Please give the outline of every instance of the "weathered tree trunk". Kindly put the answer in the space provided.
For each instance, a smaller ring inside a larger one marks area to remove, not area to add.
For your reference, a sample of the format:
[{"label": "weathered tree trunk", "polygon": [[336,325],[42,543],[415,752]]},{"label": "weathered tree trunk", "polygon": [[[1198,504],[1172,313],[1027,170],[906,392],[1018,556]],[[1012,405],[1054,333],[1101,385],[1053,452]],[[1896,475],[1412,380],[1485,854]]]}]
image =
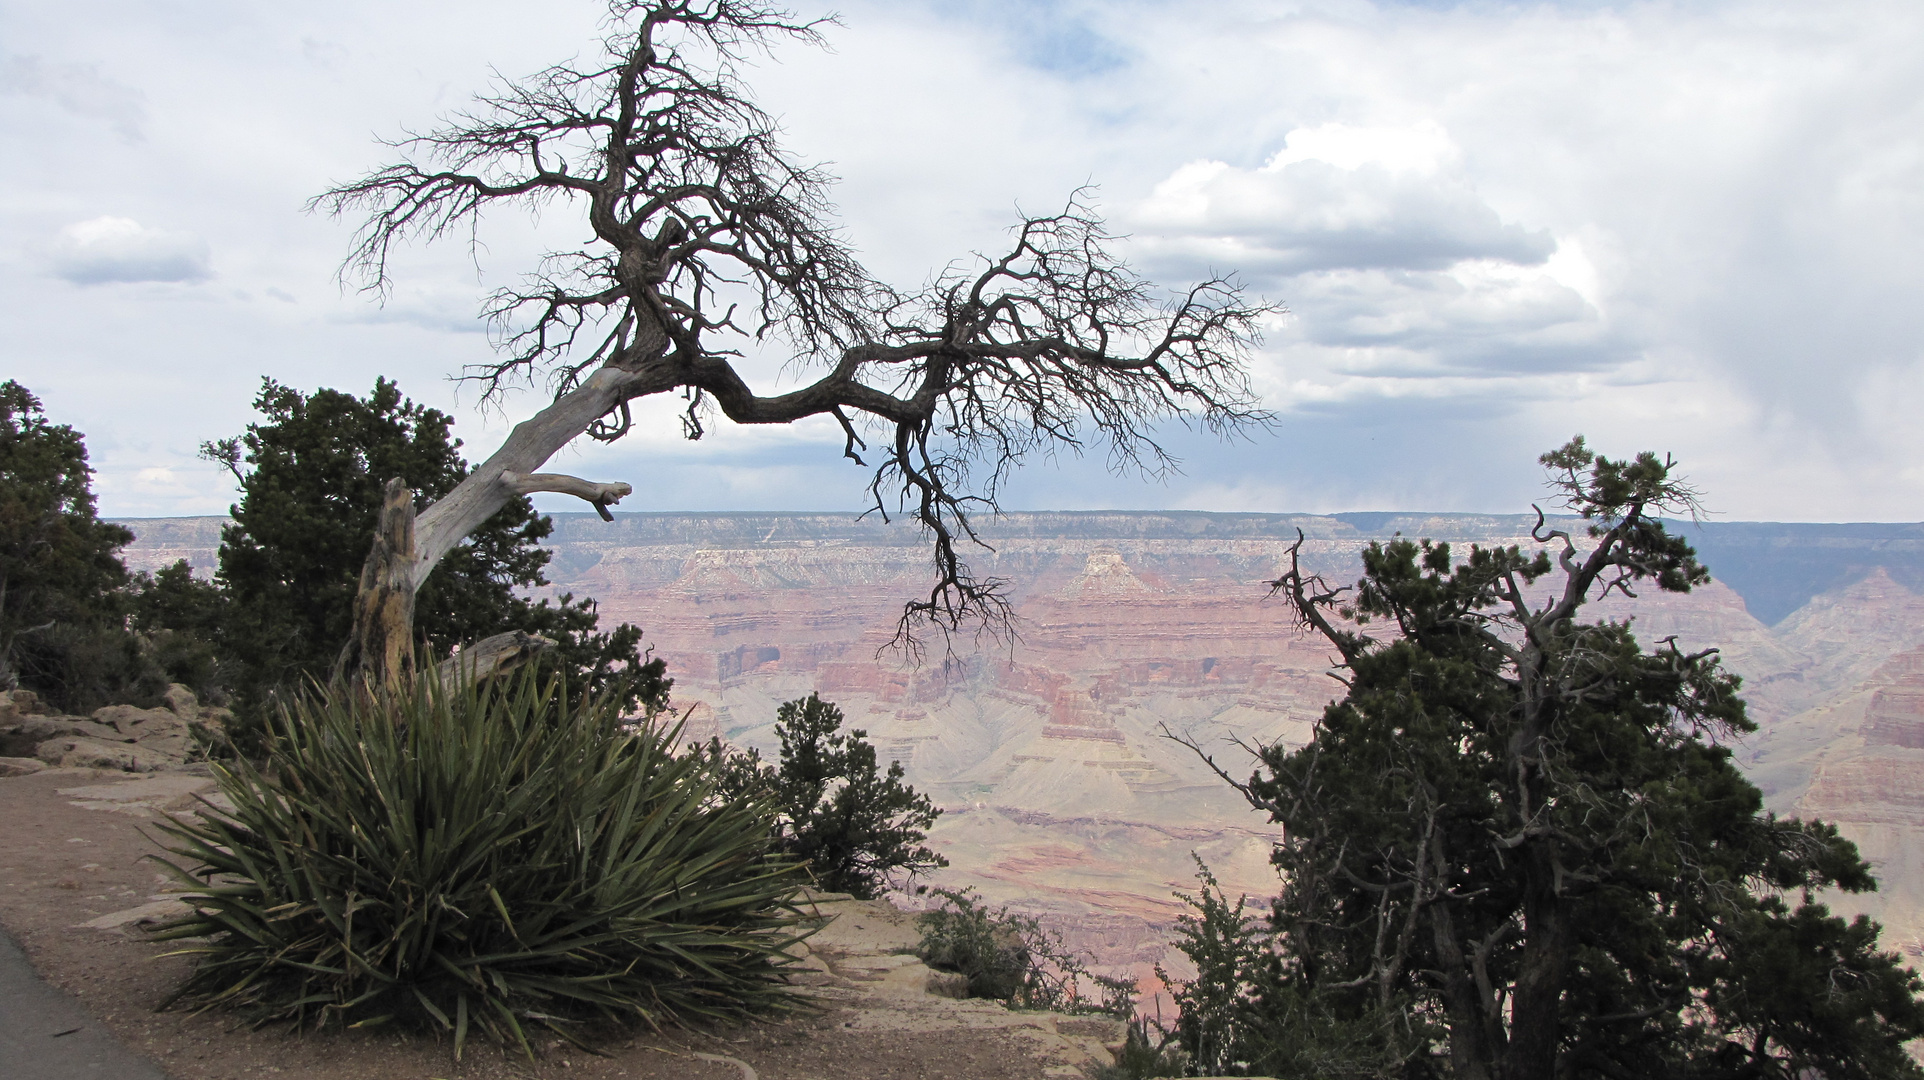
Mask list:
[{"label": "weathered tree trunk", "polygon": [[372,548],[364,564],[355,601],[353,634],[336,665],[335,678],[357,673],[371,683],[393,689],[412,676],[414,668],[413,616],[415,592],[415,525],[414,494],[400,477],[387,481]]},{"label": "weathered tree trunk", "polygon": [[538,654],[555,645],[554,641],[545,637],[517,630],[491,636],[459,650],[438,665],[435,676],[444,687],[450,687],[507,673],[528,663]]},{"label": "weathered tree trunk", "polygon": [[1458,938],[1448,901],[1439,900],[1430,905],[1428,912],[1437,959],[1441,972],[1441,994],[1449,1029],[1449,1046],[1454,1076],[1460,1080],[1491,1080],[1491,1060],[1497,1055],[1489,1037],[1490,1024],[1467,957]]},{"label": "weathered tree trunk", "polygon": [[583,381],[581,385],[513,429],[507,439],[456,488],[422,512],[413,571],[415,588],[420,586],[441,558],[512,498],[542,490],[579,496],[603,510],[633,491],[625,483],[599,483],[565,475],[536,473],[557,451],[588,430],[593,423],[630,399],[670,388],[673,380],[657,370],[662,365],[650,365],[642,375],[605,365]]},{"label": "weathered tree trunk", "polygon": [[1509,1041],[1499,1072],[1500,1080],[1536,1080],[1553,1076],[1560,1042],[1561,1001],[1575,934],[1567,904],[1556,889],[1555,854],[1549,839],[1537,839],[1527,850],[1523,905],[1524,950],[1514,989]]},{"label": "weathered tree trunk", "polygon": [[[514,497],[545,490],[573,495],[590,502],[605,519],[612,519],[606,508],[632,492],[629,484],[594,482],[567,475],[531,472],[610,410],[653,387],[653,380],[613,367],[604,367],[540,413],[515,427],[502,446],[447,495],[421,512],[417,525],[412,493],[400,477],[388,480],[374,541],[361,575],[355,603],[353,632],[335,665],[335,678],[352,675],[392,688],[411,676],[415,670],[413,619],[414,596],[443,556]],[[437,671],[444,682],[457,676],[479,680],[509,670],[552,642],[517,630],[474,644],[465,659],[445,661]]]}]

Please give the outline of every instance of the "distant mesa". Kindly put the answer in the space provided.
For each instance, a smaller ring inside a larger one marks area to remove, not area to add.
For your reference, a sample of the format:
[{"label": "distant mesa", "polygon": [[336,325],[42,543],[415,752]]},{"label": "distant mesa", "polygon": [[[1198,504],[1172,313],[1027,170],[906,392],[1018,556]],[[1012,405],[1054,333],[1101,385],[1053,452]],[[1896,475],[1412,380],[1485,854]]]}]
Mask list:
[{"label": "distant mesa", "polygon": [[1059,592],[1062,597],[1072,599],[1091,599],[1148,593],[1150,589],[1131,569],[1118,552],[1111,550],[1099,550],[1088,554],[1083,570]]}]

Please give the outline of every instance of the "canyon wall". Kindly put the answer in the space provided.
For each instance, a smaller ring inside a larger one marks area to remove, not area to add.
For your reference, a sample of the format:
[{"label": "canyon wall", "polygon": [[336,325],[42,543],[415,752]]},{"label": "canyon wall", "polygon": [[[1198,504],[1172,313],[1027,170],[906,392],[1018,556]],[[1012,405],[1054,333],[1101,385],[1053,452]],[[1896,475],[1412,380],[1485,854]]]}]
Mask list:
[{"label": "canyon wall", "polygon": [[[978,574],[1006,579],[1019,621],[1015,641],[929,639],[919,665],[890,645],[902,604],[930,581],[930,552],[915,530],[837,515],[715,514],[556,515],[552,588],[598,598],[604,622],[633,621],[668,663],[690,738],[716,736],[772,754],[777,704],[818,691],[945,809],[930,840],[952,863],[932,884],[975,887],[990,899],[1039,915],[1110,966],[1143,972],[1170,958],[1166,940],[1201,859],[1228,889],[1261,900],[1276,889],[1267,858],[1274,828],[1169,733],[1200,741],[1232,776],[1252,767],[1244,745],[1300,743],[1337,689],[1326,646],[1297,632],[1283,604],[1266,596],[1300,528],[1306,565],[1336,580],[1354,579],[1364,545],[1398,533],[1461,543],[1528,543],[1532,517],[1358,514],[1331,517],[1181,513],[1013,513],[989,525],[971,561]],[[1924,802],[1924,596],[1924,528],[1909,525],[1785,526],[1746,523],[1683,527],[1718,579],[1689,595],[1611,601],[1600,612],[1634,620],[1646,643],[1674,634],[1685,649],[1717,646],[1744,681],[1758,729],[1737,750],[1777,812],[1833,819],[1878,863],[1884,891],[1837,901],[1885,920],[1890,944],[1924,956]],[[139,536],[128,561],[149,568],[180,558],[211,567],[219,519],[126,522]]]}]

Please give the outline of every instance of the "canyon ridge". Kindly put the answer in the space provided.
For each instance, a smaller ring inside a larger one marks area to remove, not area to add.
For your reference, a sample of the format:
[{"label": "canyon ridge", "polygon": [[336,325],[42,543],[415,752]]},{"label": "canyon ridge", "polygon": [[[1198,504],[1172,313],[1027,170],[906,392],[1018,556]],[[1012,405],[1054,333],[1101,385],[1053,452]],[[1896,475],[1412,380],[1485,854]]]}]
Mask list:
[{"label": "canyon ridge", "polygon": [[[1248,744],[1299,744],[1336,693],[1327,646],[1298,632],[1282,602],[1266,595],[1301,529],[1305,566],[1337,582],[1355,579],[1365,545],[1397,535],[1451,542],[1531,546],[1532,516],[1373,513],[1324,516],[1166,512],[1010,513],[982,525],[987,548],[968,553],[976,573],[1006,580],[1019,622],[1016,641],[932,640],[920,665],[889,646],[903,605],[931,580],[929,545],[915,529],[847,515],[794,513],[554,515],[552,590],[597,598],[604,626],[632,621],[667,664],[689,740],[717,737],[772,757],[778,704],[819,691],[944,810],[929,839],[952,865],[922,884],[975,888],[993,902],[1036,915],[1106,969],[1147,979],[1157,963],[1183,974],[1169,940],[1201,860],[1232,895],[1246,892],[1256,907],[1278,887],[1267,857],[1276,830],[1169,733],[1199,741],[1232,776],[1249,774]],[[1835,821],[1875,865],[1883,888],[1873,896],[1829,898],[1838,910],[1867,912],[1885,923],[1885,947],[1924,957],[1924,594],[1924,525],[1719,523],[1677,523],[1715,579],[1686,597],[1656,593],[1597,606],[1595,615],[1631,619],[1645,645],[1673,635],[1684,649],[1717,647],[1744,684],[1756,731],[1734,749],[1776,813]],[[185,557],[201,574],[213,569],[223,518],[122,520],[139,538],[124,553],[130,568],[153,570]]]}]

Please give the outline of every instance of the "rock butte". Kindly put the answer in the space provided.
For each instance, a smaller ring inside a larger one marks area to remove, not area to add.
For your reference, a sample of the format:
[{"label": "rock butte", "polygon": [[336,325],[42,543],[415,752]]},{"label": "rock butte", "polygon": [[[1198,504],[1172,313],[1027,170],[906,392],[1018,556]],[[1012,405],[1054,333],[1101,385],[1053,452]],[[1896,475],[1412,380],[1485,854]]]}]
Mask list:
[{"label": "rock butte", "polygon": [[[1017,642],[957,640],[946,665],[940,640],[920,667],[887,648],[902,604],[929,580],[929,552],[914,530],[823,514],[626,514],[607,526],[591,515],[556,515],[554,589],[598,598],[605,622],[636,622],[669,666],[690,739],[716,736],[772,754],[775,706],[817,690],[946,809],[931,838],[953,863],[932,884],[976,887],[991,900],[1036,914],[1109,967],[1145,975],[1157,961],[1170,965],[1169,932],[1201,858],[1231,893],[1247,892],[1258,905],[1277,888],[1266,858],[1275,830],[1187,750],[1160,736],[1165,727],[1202,740],[1231,774],[1247,773],[1251,761],[1236,743],[1301,742],[1338,686],[1329,677],[1329,650],[1300,634],[1266,590],[1301,527],[1306,565],[1336,581],[1353,580],[1363,546],[1396,533],[1459,543],[1528,543],[1533,518],[1441,514],[1301,516],[1180,513],[1019,513],[989,523],[975,571],[1007,580],[1021,623]],[[1689,595],[1614,599],[1598,613],[1634,619],[1646,644],[1674,634],[1683,648],[1717,647],[1741,676],[1759,729],[1737,752],[1776,812],[1832,819],[1877,863],[1884,890],[1835,902],[1885,921],[1889,946],[1924,955],[1924,665],[1924,525],[1686,525],[1717,581]],[[126,552],[130,565],[152,569],[178,558],[211,568],[221,519],[125,521],[141,538]]]}]

